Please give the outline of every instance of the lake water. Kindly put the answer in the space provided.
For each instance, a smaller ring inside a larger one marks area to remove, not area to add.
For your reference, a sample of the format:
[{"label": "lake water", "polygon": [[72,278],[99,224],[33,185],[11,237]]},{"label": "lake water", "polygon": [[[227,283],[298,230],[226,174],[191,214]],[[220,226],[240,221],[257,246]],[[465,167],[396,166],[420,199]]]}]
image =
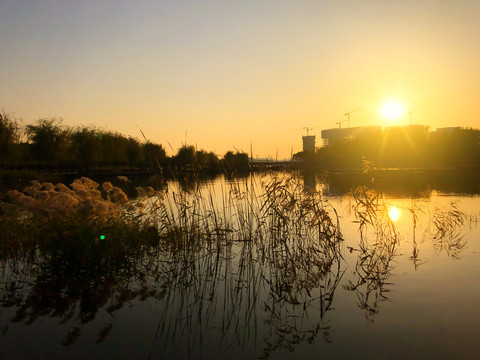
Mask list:
[{"label": "lake water", "polygon": [[[230,224],[223,223],[225,234],[206,244],[193,244],[187,247],[158,246],[112,264],[101,259],[106,274],[96,265],[95,270],[50,267],[51,257],[37,261],[25,255],[20,261],[1,256],[0,359],[101,358],[130,359],[235,359],[256,358],[289,359],[328,357],[335,358],[453,358],[471,359],[480,357],[480,350],[477,343],[480,325],[480,197],[477,183],[465,176],[462,188],[441,181],[433,182],[420,175],[394,181],[381,176],[372,183],[383,193],[378,198],[365,188],[354,197],[345,195],[355,182],[346,175],[333,174],[328,178],[314,174],[305,174],[297,180],[318,192],[301,191],[304,203],[284,203],[282,209],[297,209],[292,220],[275,215],[275,205],[262,209],[262,182],[270,183],[271,176],[256,175],[233,181],[220,177],[202,186],[203,199],[214,202],[219,214],[238,219]],[[241,205],[225,204],[225,193],[231,193],[232,183]],[[318,216],[330,216],[332,224],[311,216],[307,209],[319,203]],[[266,214],[262,219],[247,210],[245,204]],[[168,189],[181,195],[181,185],[171,182]],[[262,221],[269,225],[260,230]]]}]

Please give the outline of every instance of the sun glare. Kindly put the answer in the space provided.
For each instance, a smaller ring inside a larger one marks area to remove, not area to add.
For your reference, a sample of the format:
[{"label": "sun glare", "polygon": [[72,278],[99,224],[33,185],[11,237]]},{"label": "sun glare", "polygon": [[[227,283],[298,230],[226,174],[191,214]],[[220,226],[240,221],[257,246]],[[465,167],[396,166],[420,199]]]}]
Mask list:
[{"label": "sun glare", "polygon": [[392,206],[388,211],[388,215],[390,219],[394,222],[397,221],[400,215],[400,211],[399,210],[396,206]]},{"label": "sun glare", "polygon": [[388,119],[389,120],[395,120],[399,118],[402,114],[403,112],[403,108],[401,104],[395,101],[389,101],[382,106],[381,112],[384,118]]}]

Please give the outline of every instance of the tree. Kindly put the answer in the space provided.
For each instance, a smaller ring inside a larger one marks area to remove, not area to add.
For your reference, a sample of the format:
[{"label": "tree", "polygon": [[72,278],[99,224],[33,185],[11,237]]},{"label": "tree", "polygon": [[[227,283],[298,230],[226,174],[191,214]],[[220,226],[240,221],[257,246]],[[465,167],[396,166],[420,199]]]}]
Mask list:
[{"label": "tree", "polygon": [[207,165],[211,166],[209,167],[217,166],[219,162],[218,156],[214,153],[213,152],[209,152],[207,155]]},{"label": "tree", "polygon": [[189,146],[183,145],[178,151],[175,157],[176,166],[185,167],[188,165],[196,164],[195,163],[196,158],[195,153],[196,155],[195,149],[193,146]]},{"label": "tree", "polygon": [[131,168],[132,168],[141,164],[144,163],[143,149],[137,140],[131,137],[130,136],[127,140],[126,150],[127,152],[128,163]]},{"label": "tree", "polygon": [[117,133],[111,132],[107,132],[102,134],[102,147],[102,164],[108,166],[120,166],[128,164],[127,149],[127,139],[122,135]]},{"label": "tree", "polygon": [[17,150],[20,136],[19,127],[17,122],[14,118],[7,114],[3,113],[4,114],[0,114],[0,149],[1,159],[0,163],[3,164],[12,163],[16,157]]},{"label": "tree", "polygon": [[83,166],[81,167],[88,168],[97,165],[101,162],[101,140],[98,131],[92,127],[89,128],[85,127],[75,130],[71,135],[71,140],[73,161],[74,165]]},{"label": "tree", "polygon": [[249,166],[248,154],[241,152],[237,151],[236,153],[229,151],[224,155],[224,162],[227,169],[227,170],[231,170],[242,171],[248,170]]},{"label": "tree", "polygon": [[35,125],[26,125],[26,132],[30,145],[30,150],[32,158],[39,160],[42,164],[55,165],[63,164],[66,159],[69,155],[68,147],[69,143],[69,135],[67,130],[62,130],[58,124],[59,120],[55,119],[39,119]]},{"label": "tree", "polygon": [[164,166],[165,166],[167,158],[165,149],[161,145],[152,143],[147,141],[143,146],[143,151],[146,163],[149,168],[155,168],[159,169]]}]

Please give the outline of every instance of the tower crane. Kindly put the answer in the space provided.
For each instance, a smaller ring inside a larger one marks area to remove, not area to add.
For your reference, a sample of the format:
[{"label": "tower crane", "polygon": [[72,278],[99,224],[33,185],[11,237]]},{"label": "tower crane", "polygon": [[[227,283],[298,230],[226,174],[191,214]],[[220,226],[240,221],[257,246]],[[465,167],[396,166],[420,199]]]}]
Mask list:
[{"label": "tower crane", "polygon": [[340,120],[334,124],[338,124],[340,129],[341,129],[341,124],[346,120]]},{"label": "tower crane", "polygon": [[339,128],[341,128],[341,124],[346,121],[347,121],[347,127],[350,127],[350,118],[351,120],[350,114],[361,109],[362,108],[358,108],[356,109],[351,111],[344,114],[346,118],[335,123],[339,125]]},{"label": "tower crane", "polygon": [[304,128],[307,132],[307,136],[309,136],[309,131],[312,130],[313,130],[313,128],[307,127],[303,127],[303,130]]},{"label": "tower crane", "polygon": [[418,107],[416,107],[416,108],[408,112],[410,119],[410,125],[414,124],[413,123],[413,118],[412,113],[420,108]]}]

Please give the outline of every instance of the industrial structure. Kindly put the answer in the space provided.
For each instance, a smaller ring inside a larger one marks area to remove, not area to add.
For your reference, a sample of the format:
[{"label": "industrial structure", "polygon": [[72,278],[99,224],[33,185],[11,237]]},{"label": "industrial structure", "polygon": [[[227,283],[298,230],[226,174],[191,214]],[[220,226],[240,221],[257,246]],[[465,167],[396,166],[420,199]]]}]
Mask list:
[{"label": "industrial structure", "polygon": [[321,137],[323,142],[323,146],[330,146],[340,140],[350,140],[370,136],[379,136],[394,132],[395,131],[399,131],[410,136],[428,136],[430,127],[422,125],[405,125],[403,126],[394,126],[381,128],[381,126],[365,126],[346,128],[334,128],[323,130],[321,132]]},{"label": "industrial structure", "polygon": [[339,140],[349,139],[353,139],[367,136],[372,135],[379,135],[382,131],[382,127],[378,126],[359,126],[361,127],[335,128],[327,129],[321,131],[321,137],[323,141],[323,146],[327,146],[332,145]]},{"label": "industrial structure", "polygon": [[312,128],[306,127],[302,128],[305,129],[307,131],[307,135],[306,136],[302,136],[303,144],[303,152],[309,152],[313,154],[315,153],[315,144],[316,136],[314,135],[309,135],[309,131],[314,129]]},{"label": "industrial structure", "polygon": [[314,135],[308,135],[306,136],[302,136],[303,144],[303,152],[306,152],[315,153],[315,142],[316,136]]}]

